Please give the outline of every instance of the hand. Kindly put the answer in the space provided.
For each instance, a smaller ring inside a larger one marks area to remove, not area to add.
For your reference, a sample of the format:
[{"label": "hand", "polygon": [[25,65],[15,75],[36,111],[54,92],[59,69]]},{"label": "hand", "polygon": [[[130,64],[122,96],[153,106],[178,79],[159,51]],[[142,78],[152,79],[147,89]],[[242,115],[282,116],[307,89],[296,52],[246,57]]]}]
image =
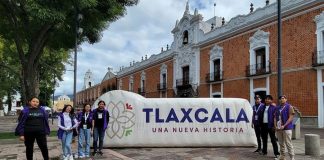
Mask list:
[{"label": "hand", "polygon": [[21,141],[25,141],[25,140],[24,136],[20,136],[19,139]]},{"label": "hand", "polygon": [[281,126],[280,130],[283,130],[285,127],[286,126]]}]

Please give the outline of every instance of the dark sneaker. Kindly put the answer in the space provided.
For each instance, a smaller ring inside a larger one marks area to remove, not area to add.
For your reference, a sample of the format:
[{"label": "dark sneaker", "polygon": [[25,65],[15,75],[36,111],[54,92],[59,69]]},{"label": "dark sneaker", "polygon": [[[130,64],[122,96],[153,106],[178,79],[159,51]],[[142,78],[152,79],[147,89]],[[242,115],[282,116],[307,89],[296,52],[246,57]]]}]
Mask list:
[{"label": "dark sneaker", "polygon": [[102,157],[103,153],[102,151],[101,151],[98,152]]},{"label": "dark sneaker", "polygon": [[98,151],[95,151],[91,153],[93,154],[91,155],[95,156],[97,152]]},{"label": "dark sneaker", "polygon": [[258,149],[254,151],[256,153],[261,151],[262,150]]}]

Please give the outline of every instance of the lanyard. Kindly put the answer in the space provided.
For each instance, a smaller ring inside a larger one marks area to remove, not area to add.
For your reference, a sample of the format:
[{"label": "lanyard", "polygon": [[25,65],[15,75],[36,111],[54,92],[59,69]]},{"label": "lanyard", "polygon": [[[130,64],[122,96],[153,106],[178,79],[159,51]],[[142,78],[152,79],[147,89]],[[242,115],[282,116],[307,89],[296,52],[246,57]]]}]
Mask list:
[{"label": "lanyard", "polygon": [[279,119],[282,120],[282,112],[285,108],[286,106],[285,104],[283,108],[279,108]]},{"label": "lanyard", "polygon": [[257,110],[255,105],[254,110],[257,114],[260,108],[261,104],[261,102],[258,107],[258,108]]},{"label": "lanyard", "polygon": [[84,114],[85,120],[85,124],[87,121],[87,119],[89,115],[89,112],[88,114],[86,113]]}]

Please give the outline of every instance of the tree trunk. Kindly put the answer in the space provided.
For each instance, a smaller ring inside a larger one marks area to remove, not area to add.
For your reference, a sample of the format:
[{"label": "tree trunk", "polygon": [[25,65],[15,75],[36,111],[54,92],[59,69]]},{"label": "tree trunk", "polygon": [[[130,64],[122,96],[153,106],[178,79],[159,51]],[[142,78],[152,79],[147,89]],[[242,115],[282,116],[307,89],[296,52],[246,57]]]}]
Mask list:
[{"label": "tree trunk", "polygon": [[22,87],[25,94],[24,96],[25,102],[26,104],[29,99],[34,97],[38,97],[40,92],[39,85],[38,74],[38,70],[36,66],[30,65],[27,62],[26,66],[24,63],[22,75],[23,83]]},{"label": "tree trunk", "polygon": [[0,96],[0,117],[3,116],[4,116],[4,109],[3,104],[3,100]]},{"label": "tree trunk", "polygon": [[7,97],[8,95],[7,100],[8,108],[8,112],[11,111],[12,107],[12,96],[11,98],[12,94],[11,96],[10,92],[8,92]]},{"label": "tree trunk", "polygon": [[4,110],[3,105],[3,101],[2,103],[3,100],[0,96],[0,110]]}]

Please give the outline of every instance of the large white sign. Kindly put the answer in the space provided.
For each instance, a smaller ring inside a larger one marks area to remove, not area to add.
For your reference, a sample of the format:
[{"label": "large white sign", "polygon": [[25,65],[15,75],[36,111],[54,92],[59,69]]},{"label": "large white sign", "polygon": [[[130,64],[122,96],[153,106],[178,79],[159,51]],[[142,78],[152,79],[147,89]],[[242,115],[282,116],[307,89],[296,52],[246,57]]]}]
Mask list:
[{"label": "large white sign", "polygon": [[109,127],[106,131],[104,145],[110,147],[130,147],[134,146],[145,147],[169,147],[192,146],[255,146],[256,142],[255,133],[251,126],[252,109],[248,101],[244,99],[234,98],[145,98],[137,94],[125,91],[118,90],[106,93],[97,99],[94,104],[93,108],[98,108],[97,103],[101,100],[106,101],[106,106],[110,114],[110,118]]}]

